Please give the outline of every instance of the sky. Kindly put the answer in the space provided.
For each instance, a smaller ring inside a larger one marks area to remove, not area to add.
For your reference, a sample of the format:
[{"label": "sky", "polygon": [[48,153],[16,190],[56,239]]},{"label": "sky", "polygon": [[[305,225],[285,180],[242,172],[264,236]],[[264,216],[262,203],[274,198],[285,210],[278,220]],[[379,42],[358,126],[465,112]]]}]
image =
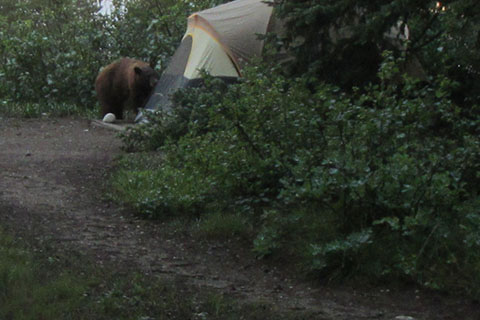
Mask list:
[{"label": "sky", "polygon": [[113,9],[112,0],[102,0],[98,2],[100,2],[102,7],[100,11],[98,11],[102,14],[107,14],[111,13],[112,7]]}]

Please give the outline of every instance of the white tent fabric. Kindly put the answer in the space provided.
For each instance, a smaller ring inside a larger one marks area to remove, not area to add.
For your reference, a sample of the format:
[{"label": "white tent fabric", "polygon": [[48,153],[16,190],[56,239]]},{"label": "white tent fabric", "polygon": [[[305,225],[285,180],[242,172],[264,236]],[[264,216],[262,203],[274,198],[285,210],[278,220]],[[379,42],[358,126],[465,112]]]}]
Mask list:
[{"label": "white tent fabric", "polygon": [[210,34],[202,28],[196,27],[189,27],[185,36],[191,36],[193,40],[190,55],[183,75],[188,79],[201,78],[201,70],[207,70],[211,76],[239,77],[239,75],[229,56],[222,47],[221,43]]},{"label": "white tent fabric", "polygon": [[263,48],[263,41],[256,36],[266,34],[271,15],[274,7],[263,0],[238,0],[209,9],[191,15],[188,20],[190,27],[200,27],[207,23],[214,31],[218,40],[232,52],[236,63],[242,65],[255,56],[260,56]]}]

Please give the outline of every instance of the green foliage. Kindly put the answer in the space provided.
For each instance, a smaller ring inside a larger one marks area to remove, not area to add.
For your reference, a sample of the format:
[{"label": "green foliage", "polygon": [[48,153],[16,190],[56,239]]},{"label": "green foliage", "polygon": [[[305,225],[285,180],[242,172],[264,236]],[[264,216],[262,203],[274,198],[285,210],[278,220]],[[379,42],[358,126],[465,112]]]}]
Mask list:
[{"label": "green foliage", "polygon": [[[160,216],[173,213],[201,217],[212,212],[240,215],[255,225],[254,250],[260,256],[287,254],[298,257],[306,271],[331,279],[353,275],[380,278],[407,278],[429,287],[463,289],[478,296],[478,238],[479,220],[478,209],[480,143],[477,129],[480,120],[477,107],[464,111],[449,99],[457,84],[441,76],[427,85],[400,75],[398,65],[402,63],[386,52],[378,74],[380,82],[348,94],[334,86],[319,83],[313,93],[309,88],[311,82],[303,79],[287,79],[271,68],[253,67],[248,69],[242,82],[227,88],[222,83],[207,76],[204,87],[177,93],[172,115],[157,114],[152,118],[171,121],[168,126],[157,126],[154,132],[139,139],[139,145],[161,150],[165,158],[150,173],[128,169],[129,178],[122,187],[134,190],[140,182],[144,195],[123,198],[138,208],[140,213]],[[126,140],[132,147],[144,128]],[[156,137],[155,141],[145,142],[149,137]]]},{"label": "green foliage", "polygon": [[174,112],[169,112],[153,110],[148,110],[145,114],[146,122],[140,123],[136,126],[128,128],[126,132],[120,135],[124,143],[123,148],[127,151],[145,151],[158,150],[165,144],[167,140],[176,141],[190,131],[204,130],[213,111],[207,107],[216,104],[227,89],[227,84],[220,80],[206,75],[206,85],[199,88],[180,89],[171,97],[174,104]]},{"label": "green foliage", "polygon": [[[321,79],[349,89],[353,86],[362,86],[372,81],[377,81],[376,71],[381,61],[380,57],[383,50],[393,50],[398,58],[403,52],[408,57],[402,68],[418,75],[420,69],[424,69],[419,73],[426,79],[441,74],[459,82],[460,86],[455,92],[455,99],[460,106],[464,105],[468,108],[479,103],[480,63],[478,52],[480,48],[480,10],[476,0],[462,0],[442,1],[443,7],[437,8],[437,1],[420,1],[416,0],[400,1],[363,0],[359,1],[342,0],[338,1],[318,0],[282,0],[277,2],[275,11],[286,23],[286,32],[282,40],[295,59],[290,67],[290,72],[299,75],[309,73],[312,77]],[[407,34],[403,29],[408,24],[408,41],[405,41]],[[393,31],[392,27],[401,27]]]},{"label": "green foliage", "polygon": [[446,3],[445,11],[441,11],[436,17],[438,19],[432,24],[436,27],[426,34],[433,38],[431,42],[425,41],[420,41],[416,46],[422,48],[420,52],[420,56],[426,69],[432,74],[441,73],[458,82],[458,86],[453,91],[453,99],[459,106],[469,108],[473,105],[479,104],[480,98],[480,57],[477,53],[480,48],[480,25],[479,20],[480,14],[480,10],[476,1],[467,0],[469,1],[453,1]]},{"label": "green foliage", "polygon": [[65,103],[85,109],[93,109],[97,103],[94,91],[94,83],[100,68],[119,58],[126,56],[147,61],[161,73],[185,31],[187,16],[192,12],[215,5],[220,1],[185,1],[163,0],[135,1],[114,1],[115,8],[110,15],[99,15],[98,1],[88,0],[77,1],[25,0],[19,1],[5,0],[0,6],[0,103],[54,104]]},{"label": "green foliage", "polygon": [[132,172],[128,171],[120,171],[117,175],[115,183],[113,187],[120,193],[119,197],[125,201],[130,203],[134,203],[137,209],[147,215],[153,217],[164,215],[178,214],[182,212],[187,212],[194,213],[205,207],[206,190],[202,186],[204,179],[193,173],[179,173],[173,169],[167,169],[160,171],[148,171],[150,170]]},{"label": "green foliage", "polygon": [[205,0],[195,1],[161,0],[149,0],[145,1],[137,0],[114,0],[115,8],[110,21],[109,30],[110,30],[112,46],[117,50],[116,54],[119,56],[141,57],[148,61],[159,70],[165,69],[168,59],[172,56],[186,29],[187,16],[195,12],[204,9],[209,8],[226,1]]},{"label": "green foliage", "polygon": [[49,1],[41,1],[27,0],[14,2],[13,9],[0,12],[0,48],[0,94],[5,100],[17,102],[66,102],[92,108],[93,104],[93,82],[102,63],[102,53],[105,49],[105,36],[100,32],[105,21],[94,13],[99,9],[91,1],[64,1],[60,4]]}]

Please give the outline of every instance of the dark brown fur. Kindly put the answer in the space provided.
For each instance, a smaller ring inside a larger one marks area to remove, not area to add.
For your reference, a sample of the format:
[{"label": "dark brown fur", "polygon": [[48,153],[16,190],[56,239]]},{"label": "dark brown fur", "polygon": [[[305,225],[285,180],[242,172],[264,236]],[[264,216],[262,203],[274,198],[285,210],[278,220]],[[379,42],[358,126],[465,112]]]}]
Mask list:
[{"label": "dark brown fur", "polygon": [[101,107],[101,113],[102,117],[108,113],[114,113],[117,119],[123,119],[123,112],[126,106],[130,107],[137,113],[139,108],[144,106],[159,77],[157,73],[146,63],[138,60],[127,58],[122,58],[105,67],[98,75],[95,84],[95,88]]}]

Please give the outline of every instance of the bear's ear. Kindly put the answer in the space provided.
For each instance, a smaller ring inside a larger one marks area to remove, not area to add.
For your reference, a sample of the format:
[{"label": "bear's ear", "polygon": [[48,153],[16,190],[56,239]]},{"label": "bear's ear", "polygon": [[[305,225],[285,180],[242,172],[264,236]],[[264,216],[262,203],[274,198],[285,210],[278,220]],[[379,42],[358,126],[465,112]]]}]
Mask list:
[{"label": "bear's ear", "polygon": [[134,70],[137,75],[141,75],[143,71],[142,70],[140,67],[136,66],[135,65]]}]

